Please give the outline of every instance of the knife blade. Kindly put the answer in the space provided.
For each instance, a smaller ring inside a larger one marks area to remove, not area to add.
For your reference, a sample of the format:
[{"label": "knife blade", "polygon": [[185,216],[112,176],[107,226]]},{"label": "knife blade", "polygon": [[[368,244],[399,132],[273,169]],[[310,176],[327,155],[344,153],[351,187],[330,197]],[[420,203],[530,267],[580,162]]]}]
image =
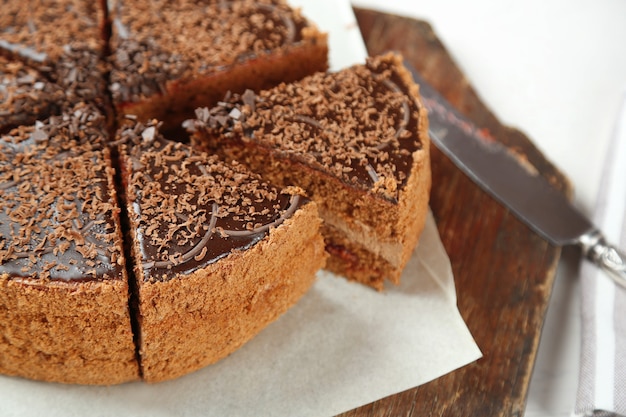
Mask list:
[{"label": "knife blade", "polygon": [[583,214],[573,206],[564,195],[553,187],[529,164],[477,126],[453,107],[430,85],[424,79],[411,64],[405,62],[405,66],[409,69],[418,85],[423,104],[428,109],[429,131],[432,142],[463,172],[482,188],[510,210],[529,227],[549,242],[555,246],[578,245],[582,250],[584,256],[604,270],[619,285],[626,287],[626,256],[613,245],[607,242],[601,231]]}]

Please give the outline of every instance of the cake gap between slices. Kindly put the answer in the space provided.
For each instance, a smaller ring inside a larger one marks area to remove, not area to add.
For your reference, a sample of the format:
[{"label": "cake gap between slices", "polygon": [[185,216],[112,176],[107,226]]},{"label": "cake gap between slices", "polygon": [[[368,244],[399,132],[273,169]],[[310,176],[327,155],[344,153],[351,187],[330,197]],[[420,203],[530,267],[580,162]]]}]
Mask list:
[{"label": "cake gap between slices", "polygon": [[119,130],[122,181],[129,218],[129,242],[138,296],[139,348],[143,379],[148,382],[157,382],[178,377],[220,360],[240,347],[287,310],[308,290],[326,259],[316,204],[299,195],[300,189],[281,190],[271,186],[241,166],[227,164],[215,157],[194,150],[183,144],[166,140],[159,132],[159,124],[130,121]]}]

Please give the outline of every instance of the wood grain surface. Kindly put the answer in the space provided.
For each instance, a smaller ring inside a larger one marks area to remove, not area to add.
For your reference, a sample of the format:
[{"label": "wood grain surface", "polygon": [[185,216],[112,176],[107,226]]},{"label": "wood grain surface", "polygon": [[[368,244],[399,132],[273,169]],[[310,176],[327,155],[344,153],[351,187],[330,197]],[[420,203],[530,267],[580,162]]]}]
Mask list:
[{"label": "wood grain surface", "polygon": [[[342,417],[381,416],[522,416],[540,336],[561,250],[551,246],[515,218],[512,214],[483,192],[453,165],[437,148],[432,151],[433,177],[431,205],[443,243],[449,255],[455,277],[459,309],[484,356],[478,361],[424,385],[383,399],[343,414]],[[398,51],[438,90],[458,109],[482,128],[488,129],[491,135],[523,156],[558,189],[569,195],[572,189],[561,173],[545,158],[522,132],[502,125],[480,99],[427,22],[361,9],[354,10],[370,55],[376,55],[389,50]]]}]

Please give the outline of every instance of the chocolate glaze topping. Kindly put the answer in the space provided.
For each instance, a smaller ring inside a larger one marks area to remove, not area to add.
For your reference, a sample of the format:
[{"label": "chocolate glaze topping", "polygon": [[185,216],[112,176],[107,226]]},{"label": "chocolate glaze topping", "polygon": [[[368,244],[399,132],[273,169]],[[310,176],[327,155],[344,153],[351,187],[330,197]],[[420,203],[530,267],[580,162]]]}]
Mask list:
[{"label": "chocolate glaze topping", "polygon": [[31,124],[39,118],[44,118],[50,115],[59,113],[65,99],[65,92],[59,85],[49,82],[49,79],[40,72],[18,61],[10,61],[0,55],[0,133],[6,132],[11,128],[24,124]]},{"label": "chocolate glaze topping", "polygon": [[58,280],[121,279],[124,262],[115,221],[118,211],[116,202],[110,196],[112,169],[107,161],[108,155],[102,144],[105,139],[104,118],[94,106],[78,105],[72,111],[29,126],[22,126],[1,137],[0,142],[0,275]]},{"label": "chocolate glaze topping", "polygon": [[366,190],[371,190],[392,201],[396,201],[401,187],[405,184],[413,162],[412,153],[422,148],[418,132],[420,107],[415,98],[410,96],[397,71],[397,63],[391,59],[371,58],[366,64],[335,73],[319,73],[292,84],[285,84],[256,94],[250,91],[240,95],[229,95],[213,109],[201,108],[196,111],[197,119],[185,122],[185,127],[191,131],[205,131],[212,135],[248,142],[277,151],[283,157],[296,160],[341,179],[345,183]]},{"label": "chocolate glaze topping", "polygon": [[[306,22],[300,14],[286,7],[284,3],[273,0],[239,1],[202,0],[198,1],[186,0],[171,2],[160,0],[149,2],[134,2],[126,0],[117,0],[113,7],[113,44],[115,53],[111,58],[111,90],[115,102],[135,101],[155,93],[163,93],[167,81],[182,78],[191,78],[225,69],[229,65],[248,59],[279,47],[300,41]],[[167,26],[169,30],[153,30]]]},{"label": "chocolate glaze topping", "polygon": [[[31,0],[26,2],[14,1],[1,2],[0,25],[0,90],[0,99],[4,93],[8,103],[0,104],[0,127],[17,123],[32,123],[34,116],[39,119],[59,114],[80,101],[96,102],[101,108],[105,109],[106,85],[104,63],[102,59],[104,40],[101,26],[104,22],[103,11],[97,2],[81,1]],[[16,80],[21,88],[16,90]],[[77,40],[76,34],[82,35]],[[15,81],[10,79],[17,76]]]},{"label": "chocolate glaze topping", "polygon": [[132,122],[119,134],[119,141],[128,144],[122,147],[122,153],[126,159],[125,165],[131,223],[139,224],[134,237],[139,243],[141,251],[141,264],[144,270],[150,270],[145,279],[167,280],[179,273],[190,273],[222,258],[236,250],[245,250],[264,238],[272,227],[278,226],[306,201],[303,197],[278,190],[261,181],[259,177],[246,170],[241,166],[225,164],[214,156],[194,152],[187,146],[165,140],[154,123],[146,125]]}]

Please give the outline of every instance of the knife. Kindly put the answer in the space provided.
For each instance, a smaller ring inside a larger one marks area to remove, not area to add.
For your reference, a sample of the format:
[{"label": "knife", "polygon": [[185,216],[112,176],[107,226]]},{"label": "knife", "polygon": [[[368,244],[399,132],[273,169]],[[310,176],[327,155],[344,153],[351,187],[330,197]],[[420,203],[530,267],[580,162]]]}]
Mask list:
[{"label": "knife", "polygon": [[413,66],[405,62],[415,81],[420,87],[420,93],[424,106],[428,109],[429,131],[432,142],[463,172],[482,188],[509,209],[534,231],[555,246],[576,245],[580,247],[584,256],[602,269],[618,284],[626,288],[626,256],[613,245],[607,242],[601,231],[584,215],[574,207],[564,195],[553,187],[541,176],[506,147],[478,128],[444,99],[439,93],[424,80]]}]

